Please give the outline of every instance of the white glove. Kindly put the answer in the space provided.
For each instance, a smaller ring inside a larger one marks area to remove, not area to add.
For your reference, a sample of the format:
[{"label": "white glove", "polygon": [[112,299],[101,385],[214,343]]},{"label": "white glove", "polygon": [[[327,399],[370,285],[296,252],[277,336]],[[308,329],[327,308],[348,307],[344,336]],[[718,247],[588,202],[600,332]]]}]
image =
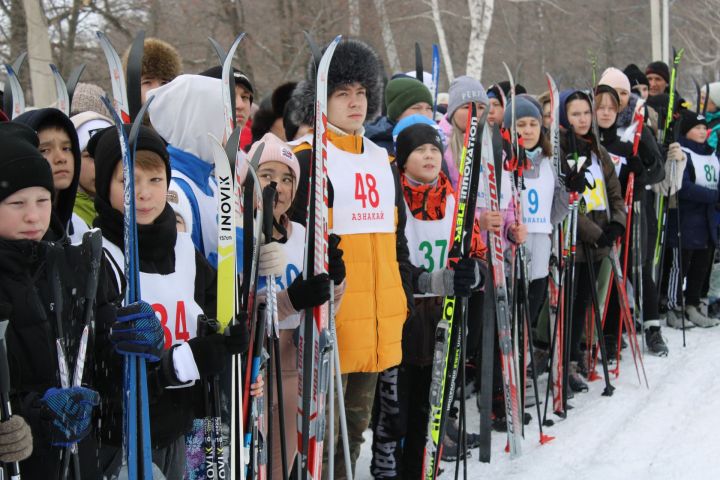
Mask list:
[{"label": "white glove", "polygon": [[685,157],[686,156],[678,142],[675,142],[671,144],[670,143],[667,154],[667,159],[671,161],[679,162],[684,161]]},{"label": "white glove", "polygon": [[280,276],[284,273],[287,263],[287,258],[283,246],[277,242],[269,242],[271,243],[261,245],[259,255],[258,272],[259,276]]}]

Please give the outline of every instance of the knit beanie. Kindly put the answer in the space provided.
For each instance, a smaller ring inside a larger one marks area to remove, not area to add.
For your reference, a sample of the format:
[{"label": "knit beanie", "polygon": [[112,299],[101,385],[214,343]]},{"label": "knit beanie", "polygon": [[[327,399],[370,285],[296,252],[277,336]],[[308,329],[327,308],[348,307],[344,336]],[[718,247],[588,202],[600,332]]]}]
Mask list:
[{"label": "knit beanie", "polygon": [[282,163],[288,166],[297,181],[300,176],[300,168],[298,160],[288,145],[272,133],[268,132],[257,142],[254,143],[248,153],[248,158],[252,158],[261,144],[265,145],[264,146],[259,162],[259,166],[264,163],[273,161]]},{"label": "knit beanie", "polygon": [[[117,164],[122,160],[122,153],[117,128],[113,126],[105,129],[93,136],[87,147],[88,153],[95,159],[96,185],[97,196],[105,199],[109,198],[110,183]],[[149,127],[141,126],[136,143],[136,151],[149,151],[157,154],[164,161],[166,172],[166,177],[169,185],[171,175],[169,157],[164,140]],[[131,124],[123,125],[127,135],[130,131]]]},{"label": "knit beanie", "polygon": [[400,77],[392,80],[387,84],[385,92],[385,102],[387,109],[387,114],[388,118],[391,122],[395,122],[402,113],[408,108],[417,103],[424,102],[432,106],[433,104],[433,99],[429,90],[423,83],[415,79],[407,77]]},{"label": "knit beanie", "polygon": [[192,232],[193,228],[193,220],[192,209],[188,197],[184,194],[180,195],[177,190],[171,190],[168,190],[167,197],[168,204],[173,208],[174,212],[182,218],[185,224],[185,232]]},{"label": "knit beanie", "polygon": [[631,90],[631,84],[624,72],[614,67],[608,67],[602,74],[598,83],[600,85],[607,85],[615,89],[624,90],[629,93]]},{"label": "knit beanie", "polygon": [[449,88],[448,97],[447,119],[451,119],[454,113],[462,106],[471,102],[477,102],[488,106],[489,101],[488,97],[482,84],[477,80],[469,76],[461,76],[454,79]]},{"label": "knit beanie", "polygon": [[39,142],[37,135],[33,129],[25,125],[13,122],[0,123],[0,143],[3,147],[0,151],[0,202],[21,189],[37,186],[42,187],[53,193],[53,176],[49,163],[38,150]]},{"label": "knit beanie", "polygon": [[79,144],[79,148],[81,152],[86,149],[91,137],[97,133],[113,125],[110,119],[92,111],[87,111],[70,117],[77,132]]},{"label": "knit beanie", "polygon": [[[251,104],[253,100],[252,96],[255,92],[252,83],[247,75],[241,71],[233,67],[233,74],[235,81],[236,85],[240,84],[247,90],[251,93]],[[204,71],[199,73],[198,75],[218,79],[222,79],[222,66],[214,66]]]},{"label": "knit beanie", "polygon": [[417,148],[425,144],[431,144],[435,146],[443,153],[443,146],[440,134],[434,125],[430,125],[420,118],[427,120],[423,115],[413,115],[406,118],[414,120],[409,121],[403,129],[398,132],[395,144],[396,154],[395,161],[397,166],[400,170],[404,170],[405,163],[410,154]]},{"label": "knit beanie", "polygon": [[110,117],[110,113],[101,101],[101,97],[105,96],[106,92],[100,87],[94,84],[86,83],[78,83],[73,95],[71,105],[71,117],[83,112],[90,111],[98,113],[106,117]]},{"label": "knit beanie", "polygon": [[629,64],[623,71],[628,78],[632,87],[639,85],[645,85],[649,87],[649,82],[645,74],[641,71],[637,65],[633,64]]},{"label": "knit beanie", "polygon": [[655,74],[661,77],[668,83],[669,83],[670,74],[668,65],[661,61],[656,61],[651,63],[646,67],[645,74],[647,75],[651,74]]},{"label": "knit beanie", "polygon": [[[141,75],[162,80],[169,82],[182,73],[182,60],[176,49],[168,43],[157,38],[149,37],[144,40],[144,44]],[[127,62],[131,46],[124,53],[122,58],[123,70],[127,72]]]},{"label": "knit beanie", "polygon": [[720,82],[713,82],[708,85],[709,91],[709,99],[720,109]]},{"label": "knit beanie", "polygon": [[[497,85],[503,92],[506,98],[510,97],[510,82],[507,80],[503,80],[505,81],[498,82]],[[515,86],[515,94],[518,95],[527,93],[527,89],[520,84],[516,83]]]},{"label": "knit beanie", "polygon": [[[515,98],[515,116],[516,120],[527,117],[531,117],[537,119],[542,125],[542,109],[538,107],[538,104],[532,101],[528,95],[517,95]],[[512,108],[513,104],[512,100],[508,100],[508,106],[504,112],[503,124],[508,128],[511,128],[512,118]]]},{"label": "knit beanie", "polygon": [[704,116],[693,111],[689,110],[681,110],[680,114],[679,127],[679,134],[683,137],[685,137],[689,131],[693,128],[698,125],[707,125],[707,122]]}]

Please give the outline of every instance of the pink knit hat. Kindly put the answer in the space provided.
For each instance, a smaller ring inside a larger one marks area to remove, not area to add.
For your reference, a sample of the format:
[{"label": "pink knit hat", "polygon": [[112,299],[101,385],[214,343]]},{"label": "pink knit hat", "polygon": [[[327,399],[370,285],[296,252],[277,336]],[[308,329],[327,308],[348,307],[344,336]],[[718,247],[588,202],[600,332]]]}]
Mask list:
[{"label": "pink knit hat", "polygon": [[631,90],[630,82],[627,76],[620,70],[614,67],[609,67],[603,72],[599,82],[600,85],[607,85],[617,90],[618,89],[630,92]]},{"label": "pink knit hat", "polygon": [[298,160],[288,145],[279,138],[273,134],[268,132],[257,142],[255,142],[248,153],[248,159],[252,159],[260,143],[264,144],[264,146],[259,163],[261,165],[266,162],[276,161],[287,165],[294,175],[296,180],[300,177],[300,168]]}]

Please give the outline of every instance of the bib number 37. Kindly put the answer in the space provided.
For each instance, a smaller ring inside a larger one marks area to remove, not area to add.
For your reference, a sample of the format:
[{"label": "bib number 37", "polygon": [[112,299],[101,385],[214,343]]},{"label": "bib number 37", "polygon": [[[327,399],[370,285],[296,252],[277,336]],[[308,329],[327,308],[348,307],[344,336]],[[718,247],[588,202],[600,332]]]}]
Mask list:
[{"label": "bib number 37", "polygon": [[372,208],[377,208],[380,202],[380,198],[377,186],[376,178],[371,174],[355,173],[355,199],[360,201],[363,209],[366,209],[368,201]]}]

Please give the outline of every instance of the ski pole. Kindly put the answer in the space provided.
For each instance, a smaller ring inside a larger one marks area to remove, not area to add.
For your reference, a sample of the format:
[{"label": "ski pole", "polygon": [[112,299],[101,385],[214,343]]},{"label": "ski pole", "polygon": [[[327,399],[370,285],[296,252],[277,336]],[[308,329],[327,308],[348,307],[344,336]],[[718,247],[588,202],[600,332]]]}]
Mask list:
[{"label": "ski pole", "polygon": [[[0,342],[0,399],[2,404],[0,407],[0,417],[3,422],[9,420],[12,415],[12,410],[10,400],[10,377],[5,336],[9,322],[10,308],[7,306],[2,306],[0,313]],[[19,462],[11,462],[4,465],[8,468],[11,480],[21,480]]]},{"label": "ski pole", "polygon": [[[343,389],[339,353],[339,349],[333,348],[335,384],[337,389],[338,408],[338,412],[342,441],[347,480],[353,479],[349,445],[349,440]],[[330,332],[332,336],[333,345],[337,345],[337,337],[335,323],[334,292],[334,285],[331,281],[330,299],[331,301],[330,305],[332,308],[329,315]]]},{"label": "ski pole", "polygon": [[[584,250],[586,255],[587,267],[590,285],[589,285],[594,313],[595,328],[598,332],[599,337],[602,332],[601,317],[599,309],[599,304],[597,294],[597,282],[593,260],[594,249],[592,249],[588,243],[584,243]],[[608,361],[604,341],[600,339],[599,344],[602,357],[602,362],[603,372],[605,379],[605,388],[602,394],[604,396],[612,396],[614,388],[610,383],[610,376],[608,366]]]}]

